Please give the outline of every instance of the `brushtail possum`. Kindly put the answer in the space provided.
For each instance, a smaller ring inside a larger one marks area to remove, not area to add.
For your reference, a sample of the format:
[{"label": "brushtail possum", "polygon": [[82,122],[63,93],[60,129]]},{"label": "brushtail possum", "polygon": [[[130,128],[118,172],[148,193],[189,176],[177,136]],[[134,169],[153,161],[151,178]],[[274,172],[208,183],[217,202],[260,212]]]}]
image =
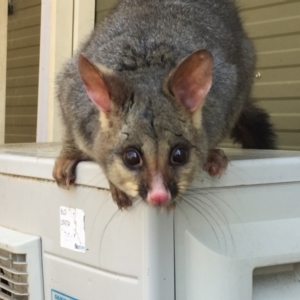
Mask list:
[{"label": "brushtail possum", "polygon": [[57,81],[58,95],[64,131],[63,146],[52,173],[60,186],[67,187],[74,182],[76,165],[82,160],[93,160],[100,165],[108,180],[113,198],[120,208],[131,206],[134,199],[139,198],[154,206],[172,207],[203,168],[212,175],[221,174],[227,166],[227,159],[223,151],[214,148],[228,134],[245,148],[275,148],[275,137],[267,113],[256,105],[250,97],[255,67],[255,51],[243,28],[234,2],[230,0],[121,0],[109,16],[98,26],[72,59],[66,64]]}]

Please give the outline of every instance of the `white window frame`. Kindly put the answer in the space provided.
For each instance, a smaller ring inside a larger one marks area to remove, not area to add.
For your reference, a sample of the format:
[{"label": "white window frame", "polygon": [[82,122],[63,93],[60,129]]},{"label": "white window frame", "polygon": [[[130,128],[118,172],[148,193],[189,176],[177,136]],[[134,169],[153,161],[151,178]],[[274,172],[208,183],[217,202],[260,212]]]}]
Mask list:
[{"label": "white window frame", "polygon": [[38,106],[37,133],[37,142],[56,142],[61,140],[61,131],[60,120],[57,103],[55,95],[55,79],[57,74],[66,60],[71,57],[78,46],[91,31],[95,24],[95,0],[42,0],[41,17],[41,31],[40,54],[39,79]]}]

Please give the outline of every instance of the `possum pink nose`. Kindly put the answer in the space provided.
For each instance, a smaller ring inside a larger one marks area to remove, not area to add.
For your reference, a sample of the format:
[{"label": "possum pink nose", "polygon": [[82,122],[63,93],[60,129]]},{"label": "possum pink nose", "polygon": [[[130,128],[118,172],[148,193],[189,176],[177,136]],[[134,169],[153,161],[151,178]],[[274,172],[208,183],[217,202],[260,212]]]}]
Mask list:
[{"label": "possum pink nose", "polygon": [[160,192],[153,192],[149,194],[149,199],[151,204],[158,206],[161,206],[166,204],[169,200],[169,194],[166,192],[158,191]]},{"label": "possum pink nose", "polygon": [[153,176],[153,177],[150,184],[148,193],[147,202],[155,206],[162,206],[166,205],[170,201],[171,197],[169,190],[166,188],[163,180],[163,176],[159,173],[158,173]]}]

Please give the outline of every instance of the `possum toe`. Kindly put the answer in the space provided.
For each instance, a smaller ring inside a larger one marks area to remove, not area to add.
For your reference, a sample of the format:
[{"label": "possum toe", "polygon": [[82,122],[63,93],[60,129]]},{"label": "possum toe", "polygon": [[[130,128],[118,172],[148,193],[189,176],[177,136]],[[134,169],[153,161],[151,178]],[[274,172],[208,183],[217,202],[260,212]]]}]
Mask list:
[{"label": "possum toe", "polygon": [[204,166],[204,170],[208,172],[211,176],[219,175],[221,178],[221,176],[226,169],[228,165],[228,159],[223,150],[219,149],[213,149],[211,150],[210,150],[207,161]]},{"label": "possum toe", "polygon": [[53,176],[57,184],[61,187],[65,189],[69,189],[72,184],[74,184],[76,178],[76,174],[75,173],[76,167],[79,162],[79,160],[77,159],[65,157],[58,157],[55,163],[55,165],[53,171]]}]

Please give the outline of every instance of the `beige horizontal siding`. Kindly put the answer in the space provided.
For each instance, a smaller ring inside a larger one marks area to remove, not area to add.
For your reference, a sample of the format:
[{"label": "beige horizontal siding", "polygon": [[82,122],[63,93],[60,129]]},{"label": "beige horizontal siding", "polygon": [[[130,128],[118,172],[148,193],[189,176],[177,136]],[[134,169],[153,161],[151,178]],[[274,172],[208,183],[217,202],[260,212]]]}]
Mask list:
[{"label": "beige horizontal siding", "polygon": [[279,97],[283,99],[287,99],[292,97],[296,97],[300,98],[300,67],[296,67],[282,68],[278,68],[260,69],[258,68],[262,78],[256,80],[253,92],[253,96],[258,99],[263,98],[265,99],[268,98],[270,99]]},{"label": "beige horizontal siding", "polygon": [[[278,145],[280,149],[285,149],[300,150],[300,0],[289,1],[277,0],[238,0],[241,10],[241,15],[248,33],[254,42],[258,57],[257,70],[260,74],[260,77],[255,79],[255,83],[253,91],[253,96],[258,100],[258,104],[269,112],[273,124],[278,138]],[[228,138],[223,145],[228,146],[232,146]]]},{"label": "beige horizontal siding", "polygon": [[[13,126],[18,126],[20,127],[20,131],[23,126],[30,126],[34,127],[36,124],[36,117],[34,116],[29,115],[27,116],[23,116],[21,119],[19,116],[13,115],[8,115],[6,118],[6,122],[8,126],[8,127]],[[9,131],[9,128],[6,129]]]},{"label": "beige horizontal siding", "polygon": [[36,75],[31,75],[33,76],[28,76],[24,77],[20,76],[21,77],[14,77],[10,79],[7,80],[7,84],[9,84],[10,88],[24,87],[33,86],[35,85],[37,80],[38,80],[38,76]]},{"label": "beige horizontal siding", "polygon": [[8,17],[7,75],[6,102],[6,116],[5,143],[35,142],[36,138],[37,107],[38,87],[39,57],[40,31],[41,5],[41,0],[14,0],[14,14]]},{"label": "beige horizontal siding", "polygon": [[275,1],[261,0],[257,1],[241,0],[241,5],[242,9],[241,14],[245,24],[245,28],[254,42],[258,56],[257,70],[261,76],[255,80],[255,85],[253,91],[253,96],[257,99],[259,104],[269,112],[277,134],[279,148],[286,149],[300,149],[300,1]]},{"label": "beige horizontal siding", "polygon": [[41,18],[40,15],[32,15],[34,16],[30,16],[23,19],[17,19],[13,21],[10,22],[10,25],[9,32],[11,32],[15,30],[18,30],[26,28],[35,26],[39,26],[41,21],[40,18]]},{"label": "beige horizontal siding", "polygon": [[[7,95],[8,99],[6,100],[9,100],[9,97],[22,96],[32,96],[36,95],[38,91],[38,87],[36,86],[30,87],[32,86],[27,86],[25,87],[18,87],[16,88],[12,87],[8,87],[7,90]],[[9,101],[6,102],[9,103]]]},{"label": "beige horizontal siding", "polygon": [[39,36],[40,32],[40,26],[37,25],[35,26],[19,29],[17,29],[13,31],[9,31],[8,34],[8,40],[16,40],[24,37]]},{"label": "beige horizontal siding", "polygon": [[300,140],[300,136],[299,132],[296,132],[288,131],[281,130],[277,132],[278,143],[279,143],[281,149],[286,150],[299,150]]},{"label": "beige horizontal siding", "polygon": [[286,35],[288,36],[283,36],[277,37],[275,36],[262,39],[255,40],[255,46],[257,51],[260,55],[265,53],[266,52],[273,53],[276,51],[287,52],[293,50],[299,50],[300,46],[300,41],[299,36],[291,35]]},{"label": "beige horizontal siding", "polygon": [[[7,144],[14,143],[34,143],[36,142],[36,138],[35,137],[31,135],[26,135],[21,133],[19,134],[10,134],[6,136],[5,143],[9,143]],[[21,131],[21,128],[20,129]]]},{"label": "beige horizontal siding", "polygon": [[[27,2],[32,4],[27,6],[26,5],[27,0],[13,0],[14,10],[13,16],[12,14],[11,17],[15,19],[12,20],[15,22],[17,21],[17,18],[22,18],[24,19],[29,18],[40,15],[40,5],[41,1],[39,0],[35,0]],[[10,30],[11,29],[7,30],[10,31]]]},{"label": "beige horizontal siding", "polygon": [[39,51],[39,46],[29,46],[29,47],[18,49],[10,49],[8,53],[7,59],[14,59],[20,57],[24,57],[30,56],[34,53],[38,53]]},{"label": "beige horizontal siding", "polygon": [[40,36],[30,36],[26,37],[22,37],[18,39],[8,40],[8,51],[12,49],[19,49],[24,48],[24,44],[27,47],[34,46],[38,46],[40,42]]},{"label": "beige horizontal siding", "polygon": [[37,109],[36,106],[30,106],[26,105],[28,106],[13,106],[7,107],[7,108],[6,112],[10,115],[12,116],[17,115],[17,116],[21,114],[31,115],[35,115],[37,113]]},{"label": "beige horizontal siding", "polygon": [[10,97],[10,100],[8,104],[7,102],[6,108],[10,107],[26,105],[24,106],[35,106],[36,104],[36,97],[34,94],[33,96],[29,95],[24,95],[22,96]]},{"label": "beige horizontal siding", "polygon": [[23,126],[21,129],[19,126],[10,126],[8,130],[8,133],[11,135],[18,135],[23,134],[27,136],[33,136],[35,132],[34,127],[27,126]]},{"label": "beige horizontal siding", "polygon": [[281,4],[297,2],[297,0],[251,0],[253,1],[247,0],[237,0],[238,5],[244,10],[249,9],[256,9],[261,7],[265,7],[272,6],[277,4]]}]

